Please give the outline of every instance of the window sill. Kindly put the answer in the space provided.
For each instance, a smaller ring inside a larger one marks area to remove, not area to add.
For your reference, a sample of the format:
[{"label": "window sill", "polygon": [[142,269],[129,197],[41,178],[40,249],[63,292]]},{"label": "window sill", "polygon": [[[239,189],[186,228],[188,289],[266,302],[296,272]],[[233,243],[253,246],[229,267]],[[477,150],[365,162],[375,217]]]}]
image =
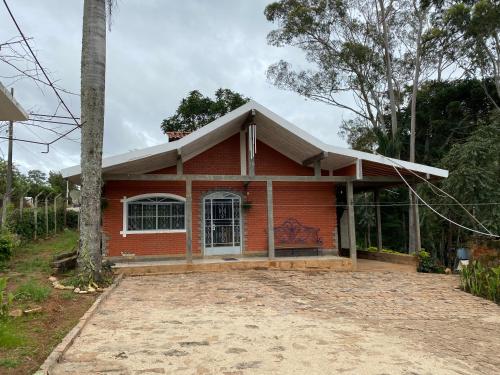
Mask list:
[{"label": "window sill", "polygon": [[158,234],[179,233],[186,233],[186,229],[174,229],[170,230],[148,230],[128,231],[120,231],[120,233],[124,238],[128,235],[141,234]]}]

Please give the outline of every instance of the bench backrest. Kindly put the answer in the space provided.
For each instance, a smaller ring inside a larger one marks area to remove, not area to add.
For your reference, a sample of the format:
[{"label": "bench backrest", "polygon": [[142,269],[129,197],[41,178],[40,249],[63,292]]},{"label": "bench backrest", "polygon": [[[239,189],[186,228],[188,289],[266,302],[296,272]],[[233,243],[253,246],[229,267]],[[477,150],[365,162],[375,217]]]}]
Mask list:
[{"label": "bench backrest", "polygon": [[301,247],[308,246],[313,247],[317,247],[322,244],[322,240],[319,236],[319,228],[302,225],[296,218],[287,218],[281,225],[274,228],[275,242],[275,246],[290,246],[297,245]]}]

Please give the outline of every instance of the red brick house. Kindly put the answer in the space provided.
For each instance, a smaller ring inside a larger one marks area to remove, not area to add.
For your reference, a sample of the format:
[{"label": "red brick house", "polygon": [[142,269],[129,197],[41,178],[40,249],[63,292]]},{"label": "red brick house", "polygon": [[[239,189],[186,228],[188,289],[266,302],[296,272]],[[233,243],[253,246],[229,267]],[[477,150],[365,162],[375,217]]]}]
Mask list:
[{"label": "red brick house", "polygon": [[[410,176],[414,173],[429,179],[447,177],[448,171],[325,144],[254,101],[250,102],[200,129],[179,139],[160,145],[103,159],[104,198],[106,202],[103,212],[102,225],[104,240],[103,251],[107,257],[117,260],[124,256],[133,254],[137,258],[185,258],[217,256],[274,256],[284,254],[293,254],[292,249],[323,254],[336,254],[340,246],[347,248],[355,247],[354,213],[352,205],[353,195],[357,191],[374,190],[403,183],[400,176]],[[75,166],[62,171],[64,178],[80,183],[80,166]],[[350,255],[355,261],[355,251]]]}]

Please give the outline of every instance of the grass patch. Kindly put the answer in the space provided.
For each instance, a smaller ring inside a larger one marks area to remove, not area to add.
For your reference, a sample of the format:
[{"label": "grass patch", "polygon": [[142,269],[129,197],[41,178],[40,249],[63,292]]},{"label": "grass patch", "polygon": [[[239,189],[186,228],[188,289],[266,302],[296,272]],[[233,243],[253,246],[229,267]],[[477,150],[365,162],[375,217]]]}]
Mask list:
[{"label": "grass patch", "polygon": [[49,286],[43,285],[39,282],[35,280],[31,279],[24,283],[20,285],[16,290],[15,295],[15,299],[22,301],[26,301],[41,302],[47,300],[53,290]]},{"label": "grass patch", "polygon": [[[16,318],[0,319],[0,374],[6,373],[14,375],[21,375],[34,373],[54,348],[61,340],[78,322],[81,317],[94,301],[97,295],[78,295],[68,290],[54,290],[47,279],[51,273],[50,263],[55,255],[73,250],[78,242],[78,233],[70,230],[65,230],[48,239],[40,238],[37,242],[24,243],[15,249],[10,260],[4,263],[0,270],[0,277],[8,277],[7,292],[11,292],[16,296],[10,309],[22,309],[36,305],[42,307],[42,313],[27,315]],[[65,279],[76,278],[76,271],[69,271],[58,277],[64,285],[68,285]]]},{"label": "grass patch", "polygon": [[66,291],[62,291],[61,296],[62,299],[67,300],[76,300],[77,298],[76,294],[72,291],[70,290],[64,290]]},{"label": "grass patch", "polygon": [[28,273],[38,272],[49,273],[51,272],[51,267],[48,261],[44,259],[38,258],[33,258],[24,261],[20,261],[20,262],[16,264],[15,269],[18,272],[27,274]]},{"label": "grass patch", "polygon": [[19,361],[15,359],[6,358],[4,359],[0,359],[0,367],[9,368],[16,368],[19,364],[20,363]]},{"label": "grass patch", "polygon": [[24,337],[19,334],[18,328],[14,320],[6,320],[0,322],[0,348],[11,349],[9,348],[14,348],[24,345],[25,341]]}]

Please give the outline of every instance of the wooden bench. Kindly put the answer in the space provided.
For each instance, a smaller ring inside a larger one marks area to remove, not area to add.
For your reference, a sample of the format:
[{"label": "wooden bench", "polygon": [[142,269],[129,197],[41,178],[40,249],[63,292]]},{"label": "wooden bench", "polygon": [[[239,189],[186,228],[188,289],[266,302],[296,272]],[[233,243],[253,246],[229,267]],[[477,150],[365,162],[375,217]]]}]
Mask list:
[{"label": "wooden bench", "polygon": [[320,249],[322,245],[322,240],[319,236],[320,229],[303,225],[296,218],[287,218],[280,226],[274,227],[275,243],[275,256],[302,256],[311,255],[311,252],[315,252],[315,255],[320,255]]}]

